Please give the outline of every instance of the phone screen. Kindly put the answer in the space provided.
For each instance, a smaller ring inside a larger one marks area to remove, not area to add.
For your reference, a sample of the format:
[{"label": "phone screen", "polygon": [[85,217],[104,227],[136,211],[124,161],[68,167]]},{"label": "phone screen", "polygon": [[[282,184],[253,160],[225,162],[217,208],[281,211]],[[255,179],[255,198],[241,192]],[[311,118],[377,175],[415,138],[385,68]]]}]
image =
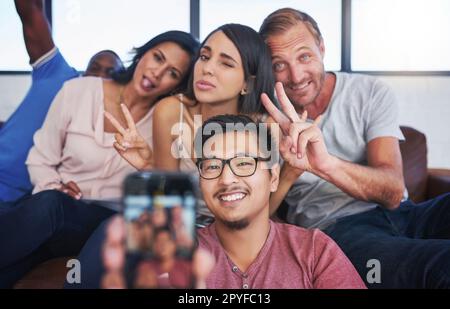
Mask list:
[{"label": "phone screen", "polygon": [[193,183],[189,175],[181,173],[146,172],[133,174],[126,178],[124,189],[124,216],[126,224],[126,246],[127,252],[125,269],[128,287],[133,288],[192,288],[195,284],[192,272],[192,257],[195,244],[195,217],[197,201]]}]

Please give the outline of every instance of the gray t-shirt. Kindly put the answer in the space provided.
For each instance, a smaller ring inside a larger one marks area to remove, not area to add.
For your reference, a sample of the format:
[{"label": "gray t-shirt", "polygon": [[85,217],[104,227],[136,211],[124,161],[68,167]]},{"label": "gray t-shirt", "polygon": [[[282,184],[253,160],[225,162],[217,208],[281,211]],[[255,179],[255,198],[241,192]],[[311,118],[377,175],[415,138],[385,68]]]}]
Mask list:
[{"label": "gray t-shirt", "polygon": [[[367,165],[366,152],[366,145],[372,140],[379,137],[397,137],[400,141],[404,139],[399,126],[397,101],[392,91],[381,81],[370,76],[344,73],[334,73],[336,77],[335,89],[330,103],[324,114],[320,125],[328,151],[336,157],[362,165]],[[310,173],[305,172],[296,181],[286,197],[286,201],[289,205],[288,222],[307,228],[318,228],[323,229],[332,224],[338,219],[346,216],[364,212],[375,208],[377,204],[357,200],[342,191],[334,185]]]}]

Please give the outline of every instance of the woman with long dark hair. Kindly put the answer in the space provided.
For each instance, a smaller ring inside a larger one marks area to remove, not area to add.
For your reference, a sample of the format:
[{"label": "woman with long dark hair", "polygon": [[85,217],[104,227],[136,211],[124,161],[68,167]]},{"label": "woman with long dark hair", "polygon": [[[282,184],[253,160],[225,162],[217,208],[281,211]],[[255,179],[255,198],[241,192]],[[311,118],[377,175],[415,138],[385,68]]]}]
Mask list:
[{"label": "woman with long dark hair", "polygon": [[91,77],[75,79],[66,83],[53,102],[43,126],[34,137],[34,145],[28,157],[27,163],[35,195],[4,206],[0,216],[0,287],[9,287],[36,264],[53,257],[76,255],[97,225],[116,212],[106,207],[114,208],[121,196],[121,187],[124,177],[134,169],[118,155],[113,147],[114,135],[120,133],[103,118],[106,111],[123,124],[128,120],[136,123],[136,128],[144,133],[141,143],[151,143],[153,108],[157,101],[168,95],[185,89],[189,70],[197,53],[199,44],[190,34],[179,31],[170,31],[157,36],[141,47],[134,50],[135,56],[127,69],[115,75],[112,81]]},{"label": "woman with long dark hair", "polygon": [[[202,122],[213,116],[224,114],[245,114],[258,118],[264,117],[265,111],[260,100],[261,93],[273,94],[274,83],[270,53],[264,42],[257,32],[250,27],[238,24],[226,24],[211,32],[201,45],[199,55],[189,78],[186,92],[169,97],[159,102],[155,108],[153,127],[153,145],[144,145],[137,143],[135,137],[140,135],[140,131],[136,131],[134,122],[130,122],[125,126],[121,126],[114,118],[108,116],[119,131],[126,133],[118,136],[115,144],[120,154],[139,170],[153,168],[167,170],[196,171],[195,161],[192,156],[194,129],[194,117],[201,116]],[[138,149],[143,153],[147,149],[148,156],[130,156],[129,152]],[[178,128],[179,136],[174,136],[172,130]]]},{"label": "woman with long dark hair", "polygon": [[[115,146],[119,153],[132,165],[139,170],[150,169],[154,168],[159,170],[172,171],[178,170],[197,174],[194,155],[195,117],[204,121],[211,117],[223,114],[245,114],[257,119],[264,118],[265,110],[260,100],[262,93],[273,94],[274,83],[270,53],[266,45],[258,33],[248,26],[237,24],[227,24],[218,28],[209,34],[200,47],[199,55],[191,72],[186,92],[163,99],[155,107],[153,127],[153,144],[143,144],[141,134],[147,133],[137,129],[134,121],[129,121],[126,127],[121,126],[113,116],[107,115],[111,122],[121,134],[117,135]],[[206,207],[199,207],[198,213],[207,217],[212,217]]]}]

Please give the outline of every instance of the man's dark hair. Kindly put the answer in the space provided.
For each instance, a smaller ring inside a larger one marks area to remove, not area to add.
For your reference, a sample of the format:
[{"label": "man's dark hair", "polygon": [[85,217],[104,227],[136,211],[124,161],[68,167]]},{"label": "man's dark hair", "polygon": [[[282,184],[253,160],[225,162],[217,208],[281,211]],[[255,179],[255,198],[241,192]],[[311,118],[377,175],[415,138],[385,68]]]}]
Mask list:
[{"label": "man's dark hair", "polygon": [[121,58],[120,57],[117,53],[112,50],[108,49],[104,49],[106,50],[102,50],[93,55],[91,58],[92,59],[101,54],[107,53],[112,54],[115,58],[121,62]]},{"label": "man's dark hair", "polygon": [[[238,103],[238,109],[239,113],[252,115],[257,113],[261,114],[266,112],[265,107],[261,104],[260,97],[262,93],[266,93],[273,102],[276,102],[273,96],[274,88],[274,81],[270,51],[258,33],[253,29],[247,26],[238,24],[226,24],[211,32],[201,45],[202,48],[209,38],[217,32],[221,31],[225,34],[227,38],[231,40],[238,50],[242,60],[244,74],[244,78],[248,86],[247,94],[240,96]],[[194,80],[194,72],[192,69],[189,80],[186,94],[190,99],[195,99],[193,80]]]},{"label": "man's dark hair", "polygon": [[[125,85],[131,81],[135,72],[137,66],[140,60],[149,50],[162,43],[167,42],[172,42],[177,44],[191,56],[190,63],[188,72],[192,70],[193,64],[198,52],[200,43],[191,34],[181,31],[169,31],[158,35],[140,47],[134,48],[132,52],[134,55],[128,68],[116,73],[112,76],[113,80],[120,84]],[[187,84],[189,74],[186,74],[185,76],[173,93],[185,91]]]},{"label": "man's dark hair", "polygon": [[[218,134],[224,134],[232,132],[249,132],[249,127],[254,128],[253,133],[255,133],[258,139],[258,147],[260,151],[266,151],[262,155],[266,158],[271,157],[271,161],[278,163],[279,152],[275,141],[267,124],[258,121],[254,121],[251,117],[244,115],[220,115],[211,118],[204,122],[200,130],[197,131],[195,139],[196,145],[201,146],[201,150],[199,146],[195,148],[196,154],[198,158],[203,158],[203,148],[205,144],[209,139]],[[275,154],[275,158],[271,155]],[[209,129],[213,128],[213,130]]]}]

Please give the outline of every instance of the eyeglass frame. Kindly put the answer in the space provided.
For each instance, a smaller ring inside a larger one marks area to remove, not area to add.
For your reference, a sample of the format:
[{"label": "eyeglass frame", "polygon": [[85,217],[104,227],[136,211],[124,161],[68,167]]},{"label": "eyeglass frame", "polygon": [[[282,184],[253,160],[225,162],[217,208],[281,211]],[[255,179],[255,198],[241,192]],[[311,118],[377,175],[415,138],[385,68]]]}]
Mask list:
[{"label": "eyeglass frame", "polygon": [[[269,162],[271,159],[271,157],[265,158],[260,157],[246,156],[239,155],[228,159],[212,158],[197,159],[196,165],[198,169],[200,177],[207,180],[211,180],[219,178],[223,173],[223,172],[225,165],[228,165],[231,171],[235,176],[240,177],[248,177],[252,176],[256,173],[257,167],[259,162]],[[237,158],[251,158],[255,160],[255,168],[252,174],[244,176],[237,175],[234,171],[230,164],[232,160]],[[205,160],[216,160],[221,161],[222,165],[222,166],[221,170],[218,176],[213,178],[207,178],[203,177],[201,172],[200,165],[203,161],[207,161]]]}]

